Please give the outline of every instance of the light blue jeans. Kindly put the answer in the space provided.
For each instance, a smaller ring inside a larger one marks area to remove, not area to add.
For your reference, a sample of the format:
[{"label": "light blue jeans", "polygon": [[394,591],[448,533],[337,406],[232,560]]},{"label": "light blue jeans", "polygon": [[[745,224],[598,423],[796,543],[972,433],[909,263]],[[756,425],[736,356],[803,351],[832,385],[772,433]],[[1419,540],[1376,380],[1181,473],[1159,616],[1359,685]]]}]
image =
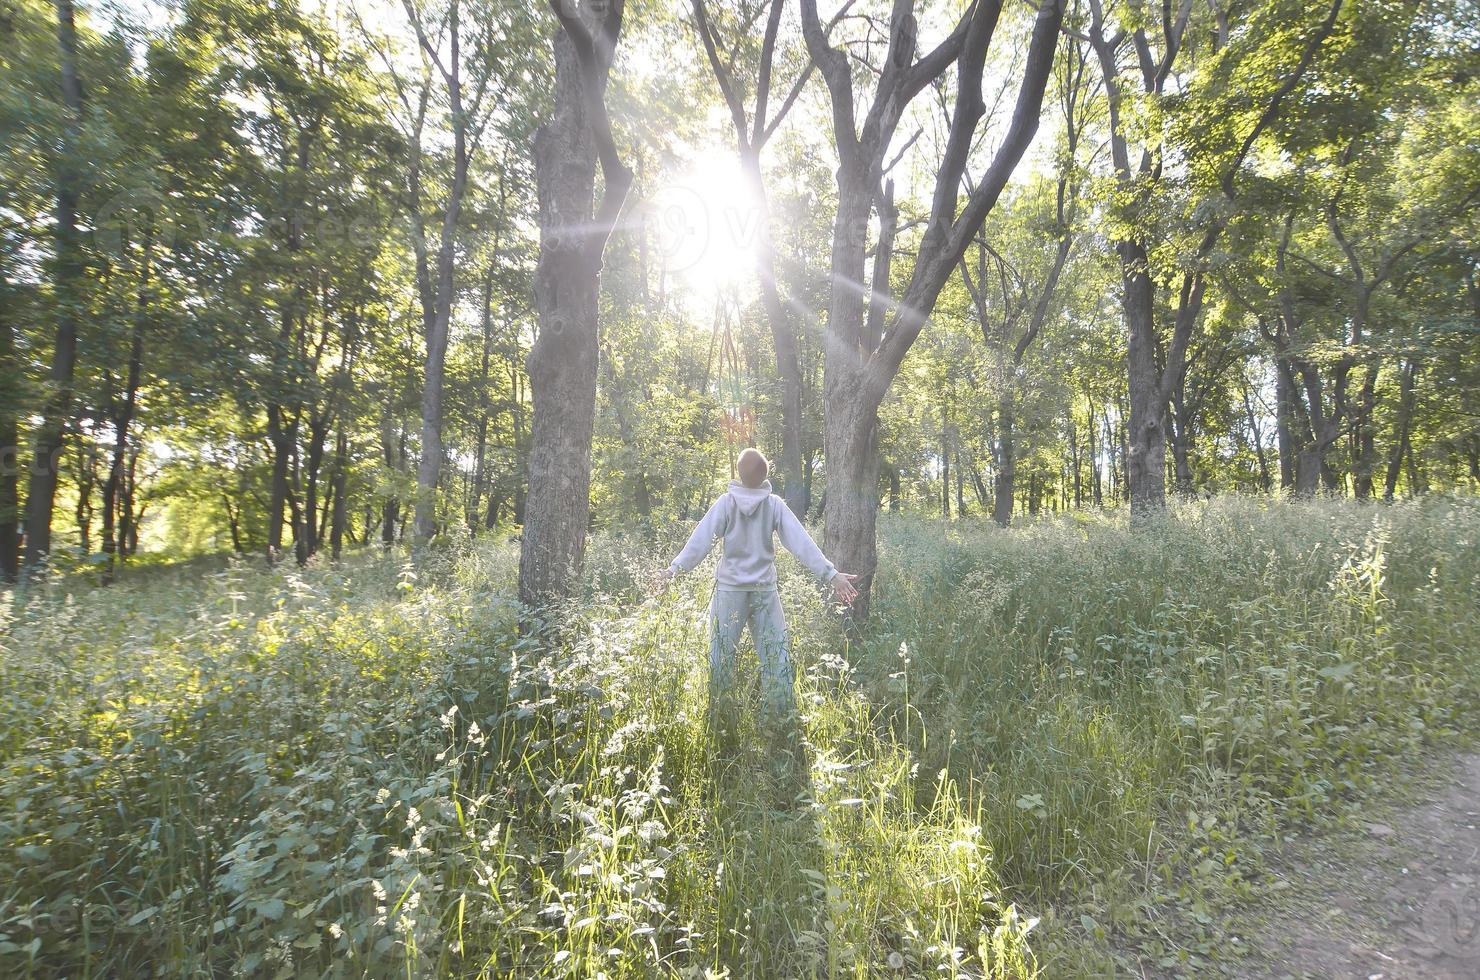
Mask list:
[{"label": "light blue jeans", "polygon": [[710,690],[711,710],[720,710],[720,700],[731,696],[734,679],[736,652],[741,635],[747,624],[758,655],[763,713],[773,718],[786,716],[794,710],[793,673],[789,658],[789,637],[778,592],[774,589],[762,591],[731,591],[716,589],[710,607]]}]

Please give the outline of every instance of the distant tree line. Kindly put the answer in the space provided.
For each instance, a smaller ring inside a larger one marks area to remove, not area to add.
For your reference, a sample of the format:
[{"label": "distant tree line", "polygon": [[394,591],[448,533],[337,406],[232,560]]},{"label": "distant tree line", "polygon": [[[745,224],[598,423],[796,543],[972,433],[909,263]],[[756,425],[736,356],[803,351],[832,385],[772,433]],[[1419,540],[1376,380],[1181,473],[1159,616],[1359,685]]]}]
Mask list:
[{"label": "distant tree line", "polygon": [[[1374,498],[1480,486],[1479,10],[1469,1],[1047,0],[951,3],[695,0],[667,9],[612,0],[356,2],[331,15],[287,0],[184,0],[147,24],[64,0],[5,0],[0,27],[0,569],[9,581],[46,562],[91,561],[106,576],[141,550],[258,552],[277,562],[512,528],[522,534],[521,594],[532,603],[573,590],[590,528],[691,516],[751,437],[776,458],[776,487],[796,512],[823,521],[827,551],[869,582],[879,510],[910,507],[1009,523],[1016,515],[1127,503],[1138,520],[1153,518],[1171,494],[1322,492]],[[705,145],[732,158],[752,234],[749,269],[724,284],[696,282],[666,251],[658,191]]]}]

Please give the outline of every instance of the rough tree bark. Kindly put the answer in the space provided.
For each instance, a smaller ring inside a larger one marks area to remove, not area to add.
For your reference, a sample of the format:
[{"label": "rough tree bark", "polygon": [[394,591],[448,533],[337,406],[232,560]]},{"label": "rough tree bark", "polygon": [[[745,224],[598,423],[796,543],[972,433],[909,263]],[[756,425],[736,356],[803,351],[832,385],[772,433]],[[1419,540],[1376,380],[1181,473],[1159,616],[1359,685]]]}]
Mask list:
[{"label": "rough tree bark", "polygon": [[[561,26],[554,39],[556,74],[552,116],[535,132],[534,151],[540,219],[540,251],[534,287],[540,331],[526,362],[533,403],[532,441],[519,575],[520,597],[528,606],[537,606],[570,594],[577,583],[584,552],[589,515],[590,463],[598,362],[598,285],[603,253],[631,185],[632,175],[619,159],[603,98],[625,6],[622,0],[586,1],[579,4],[553,4]],[[604,181],[601,205],[593,217],[596,162],[599,158]]]}]

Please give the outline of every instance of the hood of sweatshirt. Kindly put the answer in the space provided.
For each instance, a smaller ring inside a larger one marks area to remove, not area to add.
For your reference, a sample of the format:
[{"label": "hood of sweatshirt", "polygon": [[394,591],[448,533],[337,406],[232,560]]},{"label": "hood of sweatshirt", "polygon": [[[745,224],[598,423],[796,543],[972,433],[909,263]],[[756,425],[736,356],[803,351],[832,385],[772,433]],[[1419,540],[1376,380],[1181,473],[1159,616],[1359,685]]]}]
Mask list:
[{"label": "hood of sweatshirt", "polygon": [[760,505],[772,495],[772,487],[770,481],[766,480],[758,487],[751,488],[738,481],[729,481],[729,493],[735,500],[740,513],[744,516],[749,517],[755,514]]}]

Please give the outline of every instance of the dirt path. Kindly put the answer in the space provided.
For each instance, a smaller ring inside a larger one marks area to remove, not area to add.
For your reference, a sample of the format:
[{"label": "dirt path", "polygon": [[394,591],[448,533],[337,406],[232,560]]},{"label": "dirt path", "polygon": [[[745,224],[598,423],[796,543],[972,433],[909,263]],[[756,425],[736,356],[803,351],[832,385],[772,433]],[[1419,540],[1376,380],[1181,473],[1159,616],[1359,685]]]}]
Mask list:
[{"label": "dirt path", "polygon": [[1268,911],[1262,968],[1250,969],[1250,977],[1382,980],[1480,980],[1480,755],[1454,756],[1445,776],[1427,789],[1422,802],[1396,807],[1354,830],[1291,843],[1280,860],[1279,876],[1288,886]]}]

